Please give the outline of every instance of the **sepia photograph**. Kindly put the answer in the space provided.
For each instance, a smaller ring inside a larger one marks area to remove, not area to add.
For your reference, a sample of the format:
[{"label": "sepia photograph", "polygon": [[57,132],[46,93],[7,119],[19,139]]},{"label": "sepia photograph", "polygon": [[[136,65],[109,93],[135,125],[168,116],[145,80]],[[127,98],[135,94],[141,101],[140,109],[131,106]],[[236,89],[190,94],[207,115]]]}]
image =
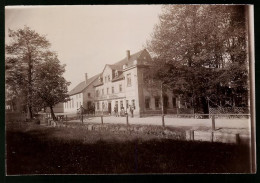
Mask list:
[{"label": "sepia photograph", "polygon": [[254,19],[254,5],[172,4],[162,5],[67,5],[45,6],[5,6],[5,176],[22,175],[108,175],[159,174],[224,174],[229,173],[256,174],[255,84]]}]

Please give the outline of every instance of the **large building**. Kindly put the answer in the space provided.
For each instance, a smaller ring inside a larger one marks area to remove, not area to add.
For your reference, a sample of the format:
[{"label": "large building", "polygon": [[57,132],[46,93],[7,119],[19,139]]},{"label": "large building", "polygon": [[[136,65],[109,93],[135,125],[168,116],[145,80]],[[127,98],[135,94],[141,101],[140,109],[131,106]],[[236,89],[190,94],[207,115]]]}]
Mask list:
[{"label": "large building", "polygon": [[[119,112],[122,107],[129,113],[129,105],[134,106],[134,116],[142,116],[146,114],[152,114],[161,112],[161,96],[160,89],[152,89],[147,87],[144,82],[144,76],[146,72],[149,72],[149,63],[153,61],[149,53],[145,49],[143,50],[131,55],[129,49],[126,53],[126,57],[120,61],[114,64],[110,65],[106,65],[101,73],[98,78],[98,82],[94,85],[95,89],[95,107],[96,113],[102,113],[113,114],[115,107],[119,109]],[[172,92],[166,92],[163,96],[165,112],[172,113],[176,113],[176,104],[178,104],[177,98],[173,96]]]},{"label": "large building", "polygon": [[86,109],[91,109],[89,108],[94,107],[94,103],[95,90],[94,85],[98,82],[98,78],[100,74],[98,74],[90,78],[88,78],[87,72],[85,75],[85,81],[83,81],[80,83],[68,93],[70,97],[68,98],[71,100],[67,101],[69,102],[63,103],[64,111],[66,113],[76,113],[77,111],[77,109],[79,109],[81,105]]}]

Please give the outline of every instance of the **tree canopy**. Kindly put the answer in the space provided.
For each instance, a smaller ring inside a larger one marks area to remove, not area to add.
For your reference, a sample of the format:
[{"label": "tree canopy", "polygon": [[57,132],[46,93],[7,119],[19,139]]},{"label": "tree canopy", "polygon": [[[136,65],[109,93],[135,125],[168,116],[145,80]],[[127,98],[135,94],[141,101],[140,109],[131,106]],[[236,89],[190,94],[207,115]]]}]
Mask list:
[{"label": "tree canopy", "polygon": [[176,94],[178,94],[185,98],[189,99],[194,107],[198,109],[202,108],[204,113],[207,113],[207,99],[214,95],[214,100],[217,105],[225,105],[224,98],[231,98],[232,106],[236,103],[234,97],[239,96],[247,97],[248,89],[248,70],[247,47],[247,36],[245,6],[201,5],[164,5],[162,9],[162,13],[159,17],[159,22],[155,27],[151,40],[147,43],[148,49],[154,57],[153,67],[154,71],[151,77],[161,81]]},{"label": "tree canopy", "polygon": [[[49,77],[49,83],[53,83],[58,82],[65,92],[67,91],[67,83],[61,75],[65,71],[64,66],[60,66],[57,55],[54,52],[50,51],[50,43],[45,36],[39,34],[33,30],[26,26],[22,29],[14,30],[8,30],[8,35],[10,38],[10,42],[5,46],[6,54],[5,64],[6,66],[6,84],[8,87],[8,93],[13,95],[11,98],[17,98],[14,96],[19,96],[18,98],[23,98],[25,102],[23,108],[25,107],[28,114],[28,118],[32,119],[34,110],[35,108],[39,108],[39,103],[35,97],[39,94],[39,90],[42,89],[39,84],[40,73],[52,74],[52,77]],[[55,99],[52,105],[56,103],[56,101],[60,101],[64,100],[63,95],[59,95],[60,90],[58,90],[56,85],[48,91],[50,95],[55,95],[60,97],[59,99]],[[55,70],[50,71],[48,67],[46,67],[50,65],[57,68]],[[44,81],[46,86],[49,86],[47,80],[41,80]],[[62,78],[64,80],[61,82]],[[41,93],[44,91],[40,91]]]}]

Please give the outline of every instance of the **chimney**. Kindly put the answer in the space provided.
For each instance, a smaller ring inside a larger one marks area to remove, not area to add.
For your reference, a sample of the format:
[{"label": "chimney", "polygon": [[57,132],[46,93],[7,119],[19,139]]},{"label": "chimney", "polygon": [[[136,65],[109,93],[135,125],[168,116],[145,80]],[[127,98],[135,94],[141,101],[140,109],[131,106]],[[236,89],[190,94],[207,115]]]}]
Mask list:
[{"label": "chimney", "polygon": [[130,57],[130,50],[126,50],[126,53],[127,61]]},{"label": "chimney", "polygon": [[87,83],[88,77],[87,73],[85,73],[85,83]]}]

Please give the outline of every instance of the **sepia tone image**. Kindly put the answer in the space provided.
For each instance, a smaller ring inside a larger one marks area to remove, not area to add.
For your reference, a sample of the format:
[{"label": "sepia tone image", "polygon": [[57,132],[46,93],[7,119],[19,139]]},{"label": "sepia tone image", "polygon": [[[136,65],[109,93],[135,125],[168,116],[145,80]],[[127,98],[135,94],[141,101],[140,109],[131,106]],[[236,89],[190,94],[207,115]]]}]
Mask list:
[{"label": "sepia tone image", "polygon": [[254,58],[253,5],[207,5],[95,5],[73,6],[5,6],[5,91],[6,175],[102,174],[140,174],[197,173],[256,173],[255,140],[254,91]]}]

